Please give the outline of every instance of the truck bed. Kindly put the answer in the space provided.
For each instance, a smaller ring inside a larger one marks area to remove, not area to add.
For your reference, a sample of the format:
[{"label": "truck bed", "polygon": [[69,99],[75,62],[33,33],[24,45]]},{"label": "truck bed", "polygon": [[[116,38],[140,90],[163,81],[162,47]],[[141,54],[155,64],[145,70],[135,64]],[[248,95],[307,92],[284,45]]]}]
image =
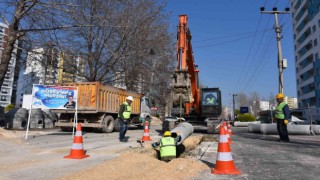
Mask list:
[{"label": "truck bed", "polygon": [[[113,86],[102,85],[98,82],[83,82],[79,83],[72,83],[60,84],[66,86],[74,86],[78,87],[78,92],[77,105],[78,113],[100,113],[98,112],[107,113],[118,113],[119,107],[125,100],[126,96],[131,96],[135,99],[131,105],[132,109],[132,114],[140,114],[140,100],[143,94],[141,94],[123,89],[112,87]],[[54,112],[61,113],[73,113],[76,111],[71,109],[67,109],[65,110],[54,110]]]}]

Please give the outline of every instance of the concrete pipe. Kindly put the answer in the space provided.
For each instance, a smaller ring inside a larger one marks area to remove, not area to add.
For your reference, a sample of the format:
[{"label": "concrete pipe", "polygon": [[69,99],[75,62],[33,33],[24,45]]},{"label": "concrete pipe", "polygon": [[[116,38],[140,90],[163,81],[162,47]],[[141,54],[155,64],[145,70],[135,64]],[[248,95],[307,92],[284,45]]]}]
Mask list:
[{"label": "concrete pipe", "polygon": [[278,134],[277,127],[278,126],[274,123],[272,124],[261,124],[260,129],[261,133],[264,134]]},{"label": "concrete pipe", "polygon": [[[290,135],[310,135],[310,125],[295,125],[289,124],[287,126],[289,136]],[[278,134],[277,127],[276,123],[272,123],[274,124],[261,124],[261,128],[260,129],[262,134]]]},{"label": "concrete pipe", "polygon": [[312,125],[312,130],[316,135],[320,135],[320,125]]},{"label": "concrete pipe", "polygon": [[179,135],[181,136],[181,140],[176,144],[181,144],[186,138],[192,134],[194,130],[193,126],[190,123],[185,122],[178,124],[175,128],[171,130],[172,136],[173,137],[175,137]]},{"label": "concrete pipe", "polygon": [[235,121],[234,124],[234,126],[239,127],[248,127],[248,124],[260,124],[260,121],[245,122]]},{"label": "concrete pipe", "polygon": [[261,133],[260,127],[261,129],[261,124],[257,124],[249,123],[248,126],[248,132],[253,133]]}]

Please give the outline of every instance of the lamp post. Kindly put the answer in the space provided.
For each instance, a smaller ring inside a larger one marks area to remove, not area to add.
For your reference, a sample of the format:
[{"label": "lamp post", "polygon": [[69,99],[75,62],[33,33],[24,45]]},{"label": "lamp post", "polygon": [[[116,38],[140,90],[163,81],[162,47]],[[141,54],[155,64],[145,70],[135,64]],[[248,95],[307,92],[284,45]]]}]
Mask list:
[{"label": "lamp post", "polygon": [[239,95],[237,94],[228,94],[233,96],[233,115],[234,121],[236,117],[235,108],[235,96]]},{"label": "lamp post", "polygon": [[279,78],[279,93],[283,93],[284,89],[283,84],[283,69],[287,68],[286,67],[282,57],[281,41],[280,41],[282,37],[280,34],[282,31],[280,26],[279,28],[278,21],[278,14],[289,14],[290,12],[290,8],[285,8],[285,11],[278,11],[276,7],[273,8],[272,11],[265,11],[265,8],[263,7],[260,8],[261,13],[270,14],[274,14],[275,16],[275,29],[277,41],[278,53],[278,60]]}]

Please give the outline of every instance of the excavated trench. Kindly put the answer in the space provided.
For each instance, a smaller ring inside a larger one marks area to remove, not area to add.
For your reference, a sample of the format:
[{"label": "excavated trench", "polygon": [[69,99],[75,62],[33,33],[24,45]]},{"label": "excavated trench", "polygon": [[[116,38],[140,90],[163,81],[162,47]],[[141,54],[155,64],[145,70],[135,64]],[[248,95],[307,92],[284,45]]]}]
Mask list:
[{"label": "excavated trench", "polygon": [[189,178],[195,176],[200,172],[210,170],[210,167],[194,158],[193,150],[197,148],[201,142],[208,141],[215,141],[216,137],[213,135],[197,135],[186,138],[184,142],[177,148],[178,150],[179,157],[167,163],[159,160],[157,156],[157,152],[152,148],[151,143],[143,143],[141,147],[130,148],[122,151],[120,156],[112,160],[107,161],[89,169],[61,178],[62,179],[97,179],[104,177],[110,179],[148,179],[176,179],[180,180]]}]

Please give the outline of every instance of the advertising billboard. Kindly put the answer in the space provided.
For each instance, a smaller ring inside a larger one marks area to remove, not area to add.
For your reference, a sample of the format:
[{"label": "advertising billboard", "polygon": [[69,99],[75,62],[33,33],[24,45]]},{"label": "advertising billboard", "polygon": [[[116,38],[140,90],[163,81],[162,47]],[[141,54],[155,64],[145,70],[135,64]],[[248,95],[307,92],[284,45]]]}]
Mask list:
[{"label": "advertising billboard", "polygon": [[32,108],[51,109],[76,109],[77,105],[77,100],[78,92],[77,87],[56,86],[38,85],[33,85],[32,102]]}]

